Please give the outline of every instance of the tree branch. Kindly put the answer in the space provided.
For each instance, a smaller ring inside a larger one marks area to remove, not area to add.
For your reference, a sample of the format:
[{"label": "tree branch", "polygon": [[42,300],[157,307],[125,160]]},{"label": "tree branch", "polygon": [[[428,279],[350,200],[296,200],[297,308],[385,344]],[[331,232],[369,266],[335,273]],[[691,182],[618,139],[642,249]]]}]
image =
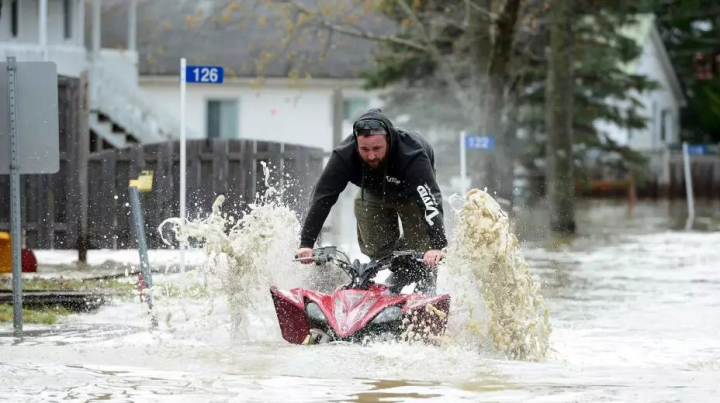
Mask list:
[{"label": "tree branch", "polygon": [[413,41],[391,35],[379,35],[371,33],[361,29],[349,29],[340,25],[335,24],[322,17],[319,11],[312,10],[304,6],[295,0],[280,0],[279,3],[284,3],[288,4],[317,21],[322,27],[329,29],[333,31],[351,36],[370,40],[378,42],[388,42],[406,46],[421,51],[427,51],[426,47]]},{"label": "tree branch", "polygon": [[436,62],[440,68],[441,74],[451,88],[453,93],[460,104],[467,112],[472,114],[474,110],[473,106],[470,102],[469,96],[457,80],[452,69],[449,65],[446,60],[428,36],[422,24],[405,0],[397,0],[398,4],[412,21],[414,26],[420,33],[427,45],[426,50]]},{"label": "tree branch", "polygon": [[[474,9],[474,10],[479,12],[479,13],[483,14],[487,17],[492,21],[496,16],[490,11],[482,7],[471,0],[464,0],[464,1],[468,8]],[[467,13],[468,16],[471,13]]]}]

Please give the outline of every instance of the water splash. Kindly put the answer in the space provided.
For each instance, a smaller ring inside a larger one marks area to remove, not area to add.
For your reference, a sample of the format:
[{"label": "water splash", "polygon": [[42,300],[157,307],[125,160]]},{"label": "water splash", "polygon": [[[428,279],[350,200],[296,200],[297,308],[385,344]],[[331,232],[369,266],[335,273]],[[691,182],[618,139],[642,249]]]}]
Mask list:
[{"label": "water splash", "polygon": [[[439,270],[439,291],[451,293],[453,304],[445,345],[454,348],[460,346],[475,350],[496,351],[508,358],[522,360],[543,360],[547,349],[550,330],[548,311],[519,249],[518,241],[510,231],[507,217],[493,198],[485,192],[473,188],[465,199],[456,197],[450,201],[459,218],[443,269]],[[236,219],[220,210],[226,198],[218,196],[207,218],[183,221],[177,218],[166,219],[159,228],[162,235],[164,225],[171,224],[176,240],[188,246],[192,239],[203,240],[203,248],[209,259],[202,272],[213,280],[214,288],[208,295],[223,295],[226,299],[234,330],[239,331],[243,340],[282,341],[268,287],[273,284],[281,288],[308,287],[328,293],[344,280],[317,266],[304,266],[291,260],[298,243],[300,224],[295,213],[282,202],[282,192],[269,183],[270,169],[263,163],[267,191],[249,206],[249,212]]]},{"label": "water splash", "polygon": [[546,358],[551,330],[549,311],[540,292],[540,285],[532,276],[528,265],[522,255],[517,238],[511,232],[508,217],[497,202],[485,190],[471,189],[464,199],[456,196],[451,198],[451,206],[458,215],[457,224],[449,246],[444,270],[440,270],[439,284],[453,295],[453,309],[447,331],[454,333],[453,343],[477,344],[478,348],[485,350],[490,348],[510,359],[533,361],[540,361]]},{"label": "water splash", "polygon": [[[273,285],[292,288],[307,282],[309,272],[291,259],[297,247],[300,225],[296,213],[281,203],[282,193],[269,183],[270,170],[263,161],[266,190],[264,195],[257,195],[255,202],[249,205],[249,211],[237,219],[220,211],[226,197],[220,195],[213,204],[211,213],[205,218],[182,221],[178,218],[167,219],[159,227],[160,234],[164,234],[163,227],[172,224],[170,229],[179,243],[190,246],[193,239],[201,241],[208,259],[202,270],[209,279],[208,286],[213,288],[213,295],[219,294],[226,297],[233,328],[244,340],[258,340],[279,339],[279,331],[268,286]],[[169,245],[168,240],[163,237],[163,241]]]}]

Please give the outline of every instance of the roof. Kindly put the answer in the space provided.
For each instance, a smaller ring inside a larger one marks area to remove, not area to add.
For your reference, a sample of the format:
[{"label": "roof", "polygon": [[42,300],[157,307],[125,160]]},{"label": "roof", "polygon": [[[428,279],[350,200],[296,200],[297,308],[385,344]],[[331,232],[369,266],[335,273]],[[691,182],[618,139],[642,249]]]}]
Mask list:
[{"label": "roof", "polygon": [[[629,24],[620,28],[620,33],[630,39],[634,40],[639,46],[643,47],[647,41],[651,41],[657,50],[657,57],[671,88],[668,88],[678,100],[678,104],[682,107],[686,105],[686,99],[676,71],[667,52],[667,50],[660,36],[655,22],[656,18],[654,14],[642,14],[637,16],[635,24]],[[628,73],[633,74],[637,74],[638,64],[640,57],[623,65],[622,68]]]},{"label": "roof", "polygon": [[[619,28],[619,33],[629,39],[633,40],[636,44],[642,48],[649,37],[654,23],[654,15],[650,14],[636,15],[636,23],[624,25]],[[636,73],[640,58],[637,58],[623,65],[623,70],[628,73]]]},{"label": "roof", "polygon": [[[289,77],[294,69],[301,77],[307,73],[316,78],[358,78],[362,71],[373,68],[372,57],[378,46],[374,41],[337,33],[329,34],[326,29],[315,27],[304,28],[292,36],[293,42],[285,48],[282,40],[288,36],[285,25],[289,19],[279,16],[279,5],[269,9],[258,0],[137,0],[137,48],[139,55],[139,74],[144,75],[179,75],[180,57],[186,57],[188,64],[222,65],[226,75],[238,77]],[[102,4],[101,43],[103,48],[127,48],[127,7],[130,2],[126,0],[104,0]],[[368,15],[358,20],[357,25],[372,32],[388,34],[393,26],[391,22],[376,15]],[[86,12],[85,42],[90,49],[92,45],[92,4],[87,4]],[[308,8],[315,9],[320,0],[302,0]],[[340,0],[348,7],[362,7],[362,2]],[[272,59],[263,67],[263,60]],[[326,51],[326,59],[320,58]],[[351,15],[349,10],[342,15]]]}]

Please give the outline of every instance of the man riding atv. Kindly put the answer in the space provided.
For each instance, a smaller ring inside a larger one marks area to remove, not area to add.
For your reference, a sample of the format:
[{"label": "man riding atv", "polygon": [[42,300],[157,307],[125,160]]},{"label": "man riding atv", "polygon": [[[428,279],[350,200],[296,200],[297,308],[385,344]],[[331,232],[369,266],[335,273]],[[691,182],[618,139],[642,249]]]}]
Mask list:
[{"label": "man riding atv", "polygon": [[[413,267],[391,268],[391,274],[387,281],[389,287],[397,292],[405,285],[417,281],[417,290],[434,293],[437,276],[435,267],[444,256],[447,243],[443,220],[442,196],[435,178],[434,151],[428,142],[417,133],[395,127],[380,109],[371,109],[354,122],[352,135],[348,136],[333,152],[315,187],[301,233],[300,247],[296,254],[298,258],[312,257],[314,245],[321,229],[332,207],[349,181],[359,187],[355,200],[354,211],[357,222],[357,236],[361,252],[372,259],[380,259],[395,250],[409,250],[425,251],[422,263]],[[309,265],[313,260],[308,259],[300,261]],[[402,237],[398,219],[402,224]]]}]

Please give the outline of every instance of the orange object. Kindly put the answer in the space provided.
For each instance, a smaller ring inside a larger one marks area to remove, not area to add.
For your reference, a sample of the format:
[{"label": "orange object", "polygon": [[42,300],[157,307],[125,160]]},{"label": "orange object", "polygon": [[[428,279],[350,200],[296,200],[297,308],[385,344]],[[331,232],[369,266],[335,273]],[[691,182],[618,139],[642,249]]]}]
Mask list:
[{"label": "orange object", "polygon": [[[0,232],[0,273],[12,273],[12,239],[10,233],[6,232]],[[21,249],[21,271],[25,273],[32,273],[37,272],[37,260],[32,250],[25,248]]]}]

